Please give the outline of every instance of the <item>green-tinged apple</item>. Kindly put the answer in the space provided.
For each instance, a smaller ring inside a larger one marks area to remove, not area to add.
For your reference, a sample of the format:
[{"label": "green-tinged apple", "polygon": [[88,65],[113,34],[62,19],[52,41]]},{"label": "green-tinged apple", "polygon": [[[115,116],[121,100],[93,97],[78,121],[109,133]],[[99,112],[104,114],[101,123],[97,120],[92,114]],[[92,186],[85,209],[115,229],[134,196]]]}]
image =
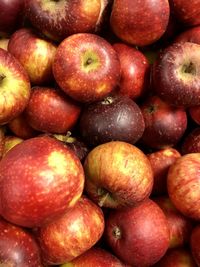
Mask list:
[{"label": "green-tinged apple", "polygon": [[150,45],[159,39],[163,35],[166,30],[168,24],[170,11],[169,4],[168,0],[143,0],[142,2],[139,0],[134,1],[130,0],[114,0],[110,21],[111,28],[118,37],[125,42],[133,45],[142,46]]},{"label": "green-tinged apple", "polygon": [[5,50],[0,48],[0,125],[6,124],[13,119],[19,115],[25,108],[28,102],[30,95],[30,83],[28,75],[24,69],[15,57]]},{"label": "green-tinged apple", "polygon": [[29,232],[22,228],[12,224],[8,222],[1,217],[0,220],[0,267],[29,267],[27,266],[35,267],[41,267],[43,266],[41,262],[40,249],[33,236]]},{"label": "green-tinged apple", "polygon": [[11,135],[7,136],[6,134],[4,144],[3,154],[2,156],[4,157],[10,149],[11,149],[16,145],[22,142],[24,140],[20,138],[15,136],[9,136]]},{"label": "green-tinged apple", "polygon": [[50,223],[43,226],[44,227],[39,228],[36,234],[42,253],[42,257],[45,263],[50,265],[54,265],[63,264],[74,259],[82,254],[95,245],[102,235],[104,230],[104,217],[101,208],[96,205],[90,200],[83,195],[76,204],[64,214]]},{"label": "green-tinged apple", "polygon": [[0,38],[0,48],[5,49],[3,50],[8,50],[8,45],[9,39],[7,38]]},{"label": "green-tinged apple", "polygon": [[78,101],[83,102],[91,102],[100,100],[113,91],[118,84],[120,77],[120,63],[117,54],[111,45],[104,39],[98,35],[85,33],[71,35],[60,43],[57,49],[53,64],[53,73],[56,81],[62,90],[68,95]]},{"label": "green-tinged apple", "polygon": [[84,174],[82,166],[79,160],[74,153],[61,142],[48,136],[41,136],[28,139],[13,147],[3,158],[0,162],[0,212],[3,217],[9,221],[15,224],[26,227],[35,227],[40,226],[54,219],[64,213],[68,208],[73,207],[80,197],[82,193],[84,185]]},{"label": "green-tinged apple", "polygon": [[182,156],[169,168],[167,180],[168,193],[171,200],[175,207],[185,216],[195,220],[200,220],[200,175],[199,177],[200,169],[200,153],[191,153]]},{"label": "green-tinged apple", "polygon": [[152,75],[153,83],[156,93],[165,101],[172,105],[189,107],[191,106],[200,105],[200,64],[199,60],[200,52],[200,45],[195,43],[187,42],[181,42],[179,43],[175,43],[169,46],[162,51],[153,66]]},{"label": "green-tinged apple", "polygon": [[31,83],[37,85],[46,84],[50,84],[52,80],[53,82],[52,65],[53,61],[56,50],[56,46],[52,43],[46,40],[41,38],[31,29],[25,28],[21,28],[13,34],[10,38],[8,45],[8,51],[17,58],[27,72],[29,76]]},{"label": "green-tinged apple", "polygon": [[200,225],[198,224],[193,230],[191,235],[190,242],[190,246],[192,254],[197,264],[197,266],[200,266],[200,242],[199,244],[200,236]]},{"label": "green-tinged apple", "polygon": [[102,207],[119,208],[136,205],[146,199],[150,195],[153,184],[153,172],[149,161],[145,154],[140,149],[133,145],[122,141],[113,141],[94,147],[89,153],[86,158],[84,163],[85,175],[85,189],[90,198],[96,203]]},{"label": "green-tinged apple", "polygon": [[27,120],[32,128],[36,130],[41,132],[54,133],[65,133],[73,127],[76,123],[79,117],[81,110],[81,106],[70,98],[66,96],[63,91],[50,87],[46,87],[36,86],[31,89],[31,95],[29,101],[25,110],[25,115]]},{"label": "green-tinged apple", "polygon": [[105,225],[105,235],[107,242],[115,255],[124,262],[134,267],[146,267],[151,266],[161,259],[166,252],[169,246],[169,232],[168,223],[166,218],[163,212],[159,206],[152,200],[149,199],[144,201],[139,205],[135,207],[125,209],[110,211],[107,219]]}]

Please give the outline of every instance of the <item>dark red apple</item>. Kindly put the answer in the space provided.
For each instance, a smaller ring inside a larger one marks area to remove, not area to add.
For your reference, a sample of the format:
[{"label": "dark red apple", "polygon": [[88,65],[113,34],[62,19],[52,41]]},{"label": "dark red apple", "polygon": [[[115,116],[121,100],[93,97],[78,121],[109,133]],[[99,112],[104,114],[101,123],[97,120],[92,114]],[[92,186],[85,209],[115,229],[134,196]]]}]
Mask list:
[{"label": "dark red apple", "polygon": [[91,199],[100,206],[112,208],[118,208],[136,205],[147,198],[151,192],[153,184],[153,175],[151,166],[149,161],[145,154],[137,147],[128,143],[120,141],[111,141],[113,142],[108,142],[101,145],[97,146],[90,151],[85,160],[84,165],[85,174],[86,178],[85,183],[85,190]]},{"label": "dark red apple", "polygon": [[200,266],[200,242],[199,244],[200,236],[200,225],[198,225],[193,229],[190,240],[190,245],[192,253],[193,256],[197,264],[197,266]]},{"label": "dark red apple", "polygon": [[7,123],[19,115],[25,108],[28,102],[30,95],[30,83],[29,78],[26,72],[19,62],[10,53],[5,50],[0,48],[0,115],[0,125]]},{"label": "dark red apple", "polygon": [[200,124],[200,105],[196,106],[194,106],[189,108],[189,113],[194,122],[196,122],[199,126]]},{"label": "dark red apple", "polygon": [[167,148],[159,150],[147,154],[147,156],[150,162],[152,167],[154,180],[152,192],[152,195],[163,195],[167,193],[167,176],[169,168],[176,160],[177,158],[181,157],[181,155],[178,150],[177,150],[173,148]]},{"label": "dark red apple", "polygon": [[90,267],[107,267],[125,267],[125,265],[116,257],[109,252],[104,249],[97,247],[92,247],[92,248],[88,250],[84,253],[77,257],[73,260],[65,264],[61,265],[61,267],[81,267],[85,266]]},{"label": "dark red apple", "polygon": [[120,76],[120,63],[117,54],[110,44],[104,39],[99,36],[94,34],[81,33],[79,34],[75,34],[67,38],[58,46],[53,65],[53,73],[56,81],[63,91],[71,97],[80,102],[90,102],[100,100],[110,93],[117,86]]},{"label": "dark red apple", "polygon": [[132,0],[114,0],[110,21],[111,27],[115,34],[122,40],[127,43],[134,45],[141,46],[145,46],[153,43],[159,39],[163,35],[166,30],[168,23],[170,11],[168,0],[144,0],[141,2],[140,0],[134,1],[134,5]]},{"label": "dark red apple", "polygon": [[4,157],[10,149],[11,149],[16,145],[22,142],[24,140],[20,138],[15,136],[6,135],[5,137],[4,144],[3,154],[2,156]]},{"label": "dark red apple", "polygon": [[1,17],[0,26],[0,36],[7,36],[13,32],[19,27],[20,27],[24,18],[23,16],[24,12],[24,0],[1,0],[0,3],[0,19]]},{"label": "dark red apple", "polygon": [[185,110],[180,107],[176,107],[172,106],[157,96],[149,96],[140,106],[144,118],[145,124],[145,129],[143,134],[140,140],[145,145],[151,148],[161,149],[174,146],[181,138],[185,132],[187,125],[187,115]]},{"label": "dark red apple", "polygon": [[198,127],[189,132],[184,139],[181,148],[182,154],[196,153],[200,153],[200,127]]},{"label": "dark red apple", "polygon": [[198,60],[200,53],[200,45],[194,43],[186,42],[172,44],[162,51],[153,66],[152,75],[153,82],[156,93],[165,101],[172,105],[179,106],[184,106],[188,107],[198,105],[200,104],[200,65]]},{"label": "dark red apple", "polygon": [[8,45],[8,51],[18,59],[27,72],[29,76],[31,83],[38,85],[50,83],[53,79],[52,69],[52,65],[56,50],[56,46],[52,43],[44,39],[37,36],[35,32],[31,29],[25,28],[21,28],[13,34],[10,38]]},{"label": "dark red apple", "polygon": [[149,82],[149,70],[150,68],[148,60],[142,52],[135,48],[122,43],[115,43],[113,46],[117,53],[120,61],[121,67],[121,79],[119,85],[119,92],[124,95],[126,95],[134,100],[142,96],[144,93],[146,89]]},{"label": "dark red apple", "polygon": [[14,225],[6,221],[2,218],[0,218],[0,266],[4,267],[10,267],[14,266],[27,267],[29,266],[34,267],[42,267],[41,259],[40,254],[40,249],[33,236],[29,232],[22,228]]},{"label": "dark red apple", "polygon": [[65,133],[73,127],[76,123],[79,117],[81,109],[80,105],[71,99],[66,96],[61,90],[50,87],[42,87],[36,86],[32,88],[29,102],[25,110],[25,115],[27,120],[32,128],[38,131],[44,132],[55,133]]},{"label": "dark red apple", "polygon": [[84,108],[81,114],[79,123],[80,133],[83,139],[88,145],[94,146],[114,140],[128,142],[133,144],[137,142],[141,137],[144,131],[145,126],[143,116],[141,111],[138,105],[132,100],[128,97],[120,94],[112,94],[100,101],[92,103]]},{"label": "dark red apple", "polygon": [[183,31],[183,32],[176,36],[174,42],[190,42],[198,44],[200,44],[200,26],[195,26],[197,27],[193,27]]},{"label": "dark red apple", "polygon": [[111,211],[106,221],[105,227],[105,231],[106,239],[114,254],[120,259],[133,267],[144,267],[151,266],[161,259],[166,252],[168,248],[169,244],[169,232],[168,223],[165,216],[163,212],[157,204],[153,201],[148,199],[135,207],[124,209],[119,210]]},{"label": "dark red apple", "polygon": [[53,138],[45,136],[28,139],[22,142],[11,149],[0,162],[0,212],[3,217],[9,221],[16,224],[27,227],[37,227],[54,219],[58,216],[62,214],[76,203],[82,194],[84,183],[84,174],[82,166],[79,160],[74,153],[61,142]]},{"label": "dark red apple", "polygon": [[199,209],[200,201],[200,181],[199,177],[200,169],[200,153],[190,153],[183,156],[176,160],[176,161],[169,169],[167,180],[168,191],[170,199],[176,208],[184,215],[195,220],[200,220],[200,207]]},{"label": "dark red apple", "polygon": [[195,263],[190,251],[188,249],[182,248],[178,248],[176,249],[172,249],[167,251],[167,252],[157,264],[153,265],[155,267],[197,267],[197,265]]},{"label": "dark red apple", "polygon": [[182,247],[188,243],[189,243],[190,237],[192,230],[193,226],[192,221],[187,218],[180,213],[174,206],[170,199],[166,196],[162,196],[162,197],[153,198],[153,199],[159,206],[163,211],[167,218],[170,232],[170,239],[169,248],[171,248]]},{"label": "dark red apple", "polygon": [[65,214],[61,216],[57,219],[50,223],[45,225],[38,230],[37,235],[42,253],[42,257],[47,264],[52,265],[63,264],[70,261],[79,256],[85,252],[92,247],[99,240],[103,233],[104,229],[104,218],[102,210],[90,200],[85,197],[81,197],[74,207],[68,210]]}]

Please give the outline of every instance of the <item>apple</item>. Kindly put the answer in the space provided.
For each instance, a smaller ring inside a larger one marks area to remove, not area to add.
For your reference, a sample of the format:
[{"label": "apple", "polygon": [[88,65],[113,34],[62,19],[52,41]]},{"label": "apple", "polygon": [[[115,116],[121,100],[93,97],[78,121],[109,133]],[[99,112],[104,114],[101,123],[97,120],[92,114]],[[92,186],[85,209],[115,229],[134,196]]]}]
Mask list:
[{"label": "apple", "polygon": [[183,32],[176,36],[174,42],[190,42],[198,44],[200,44],[200,26],[197,26],[193,27],[183,31]]},{"label": "apple", "polygon": [[54,219],[64,213],[68,208],[73,207],[80,197],[82,193],[84,185],[84,174],[82,166],[79,160],[74,153],[61,142],[53,138],[46,136],[40,136],[26,140],[12,148],[4,157],[0,162],[0,214],[7,220],[18,225],[31,228],[40,226]]},{"label": "apple", "polygon": [[194,106],[189,108],[189,112],[190,116],[193,120],[193,121],[199,125],[200,125],[200,105],[196,106]]},{"label": "apple", "polygon": [[19,115],[25,108],[28,102],[30,95],[30,83],[29,78],[26,72],[19,62],[10,53],[5,50],[0,48],[0,115],[0,125],[6,124],[13,119]]},{"label": "apple", "polygon": [[105,233],[106,239],[110,247],[115,255],[121,260],[133,267],[144,267],[151,266],[161,259],[167,251],[169,244],[169,232],[168,223],[165,216],[163,212],[160,208],[154,201],[147,199],[140,204],[134,207],[123,209],[110,211],[110,213],[106,221],[105,226]]},{"label": "apple", "polygon": [[171,200],[175,207],[185,216],[195,220],[200,220],[200,210],[199,206],[200,202],[200,181],[199,177],[200,167],[200,153],[192,153],[181,156],[169,169],[167,180],[168,193]]},{"label": "apple", "polygon": [[110,24],[113,31],[120,39],[126,43],[139,46],[144,46],[152,44],[156,41],[163,35],[166,30],[168,24],[170,11],[168,0],[143,0],[142,4],[140,0],[135,1],[133,5],[133,0],[114,0],[112,11],[110,19]]},{"label": "apple", "polygon": [[154,180],[152,192],[152,195],[163,195],[167,194],[167,176],[169,168],[181,155],[177,149],[169,147],[170,148],[167,148],[155,151],[148,154],[147,155],[152,167]]},{"label": "apple", "polygon": [[200,104],[200,95],[199,91],[200,85],[199,69],[200,65],[199,66],[198,58],[200,54],[200,45],[194,43],[186,42],[182,42],[180,43],[175,43],[169,46],[163,50],[160,54],[158,58],[153,65],[152,76],[154,87],[156,94],[171,105],[188,107],[198,105]]},{"label": "apple", "polygon": [[173,146],[178,143],[178,142],[182,137],[186,130],[187,126],[187,115],[185,109],[180,107],[175,107],[169,104],[156,95],[147,98],[140,106],[144,119],[145,123],[145,127],[144,132],[140,140],[142,144],[148,147],[158,149],[162,149]]},{"label": "apple", "polygon": [[141,111],[139,107],[133,100],[126,96],[118,93],[115,93],[104,98],[103,100],[92,103],[84,107],[80,117],[79,123],[80,133],[84,141],[90,146],[94,146],[114,140],[128,142],[133,144],[137,142],[141,137],[144,131],[145,126],[143,116]]},{"label": "apple", "polygon": [[80,105],[71,99],[66,96],[61,90],[50,87],[36,86],[32,88],[31,95],[29,101],[25,110],[25,115],[27,120],[32,128],[36,130],[41,132],[58,133],[65,133],[73,127],[76,123],[79,117],[81,109]]},{"label": "apple", "polygon": [[56,46],[52,43],[42,38],[38,37],[36,33],[31,29],[26,28],[22,28],[11,35],[8,45],[8,51],[18,59],[27,72],[29,76],[30,80],[32,84],[40,85],[50,83],[53,79],[52,69],[52,65],[56,50]]},{"label": "apple", "polygon": [[1,125],[0,130],[0,160],[2,158],[5,144],[5,132],[6,130],[4,126],[2,127]]},{"label": "apple", "polygon": [[190,245],[192,253],[193,256],[197,264],[197,266],[200,266],[200,247],[199,243],[200,235],[200,226],[199,224],[193,229],[190,240]]},{"label": "apple", "polygon": [[153,199],[159,206],[163,211],[167,218],[170,232],[170,239],[169,248],[183,247],[185,245],[189,243],[190,237],[192,231],[193,225],[192,221],[187,218],[184,216],[176,209],[171,201],[168,196],[160,196],[162,197],[153,198]]},{"label": "apple", "polygon": [[73,260],[60,266],[61,267],[84,267],[82,266],[92,267],[96,266],[101,267],[109,266],[110,267],[125,267],[125,265],[116,257],[109,252],[104,249],[97,247],[92,247],[92,248],[88,250],[84,253],[77,257]]},{"label": "apple", "polygon": [[181,150],[182,154],[196,153],[200,153],[200,127],[197,127],[190,131],[185,137],[183,141],[181,146]]},{"label": "apple", "polygon": [[60,42],[62,40],[68,36],[78,33],[90,32],[94,32],[98,28],[104,14],[104,10],[108,3],[108,1],[102,0],[94,0],[90,1],[86,0],[85,1],[79,0],[75,1],[71,0],[68,1],[60,0],[53,1],[49,0],[25,0],[25,12],[28,19],[29,19],[33,26],[37,28],[38,30],[49,38]]},{"label": "apple", "polygon": [[42,267],[41,259],[40,254],[40,249],[33,236],[26,230],[18,226],[12,224],[6,221],[2,218],[0,218],[0,265],[7,267],[17,266],[24,267],[30,266],[35,267]]},{"label": "apple", "polygon": [[1,0],[0,3],[0,15],[1,19],[0,24],[0,36],[7,36],[13,32],[19,27],[21,26],[24,18],[23,16],[24,12],[24,0]]},{"label": "apple", "polygon": [[4,145],[3,154],[2,156],[4,157],[10,149],[11,149],[16,145],[22,142],[24,140],[20,138],[15,136],[10,136],[6,135],[5,138]]},{"label": "apple", "polygon": [[113,46],[117,53],[120,61],[121,67],[121,77],[119,85],[119,92],[124,95],[126,95],[134,100],[135,100],[142,96],[144,93],[148,84],[149,80],[149,75],[150,65],[147,58],[145,56],[142,52],[135,48],[130,46],[123,43],[114,43]]},{"label": "apple", "polygon": [[63,264],[74,259],[82,254],[95,245],[97,241],[101,238],[104,230],[104,218],[102,210],[90,200],[84,196],[82,196],[72,209],[70,209],[64,214],[50,223],[43,226],[39,228],[36,235],[42,252],[42,257],[45,262],[50,265],[54,265]]},{"label": "apple", "polygon": [[84,163],[85,177],[85,190],[90,198],[96,203],[102,207],[116,208],[116,209],[135,205],[146,199],[151,194],[153,183],[153,172],[149,161],[145,154],[140,149],[133,145],[122,141],[111,141],[97,146],[90,151],[86,158]]},{"label": "apple", "polygon": [[175,248],[177,249],[172,249],[167,251],[167,252],[158,263],[153,266],[155,267],[197,267],[197,265],[195,263],[190,251],[188,249],[184,248]]},{"label": "apple", "polygon": [[103,38],[95,34],[83,33],[75,34],[70,36],[60,43],[57,49],[53,64],[53,73],[56,81],[62,90],[68,95],[78,101],[83,102],[94,102],[102,99],[110,93],[117,86],[120,76],[120,63],[117,54],[110,44]]},{"label": "apple", "polygon": [[7,50],[8,49],[8,45],[9,39],[7,38],[0,38],[0,48],[5,49],[3,50]]}]

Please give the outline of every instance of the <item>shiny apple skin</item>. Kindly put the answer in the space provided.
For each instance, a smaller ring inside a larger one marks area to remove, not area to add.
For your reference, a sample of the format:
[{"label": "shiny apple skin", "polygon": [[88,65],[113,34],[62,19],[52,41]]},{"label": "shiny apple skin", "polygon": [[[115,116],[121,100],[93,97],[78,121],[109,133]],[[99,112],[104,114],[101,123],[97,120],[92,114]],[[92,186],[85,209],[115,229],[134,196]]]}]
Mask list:
[{"label": "shiny apple skin", "polygon": [[0,218],[0,260],[1,266],[11,266],[30,267],[28,266],[37,267],[41,267],[43,266],[41,262],[40,249],[33,236],[26,230],[22,228],[12,224],[6,221],[2,218]]},{"label": "shiny apple skin", "polygon": [[170,167],[168,174],[167,181],[168,193],[171,200],[175,207],[184,215],[189,218],[196,220],[200,220],[200,181],[199,177],[200,167],[200,153],[192,153],[181,156],[183,157],[177,159],[175,163]]},{"label": "shiny apple skin", "polygon": [[200,64],[198,60],[200,53],[200,45],[194,43],[186,42],[180,43],[175,43],[169,46],[161,52],[158,58],[153,65],[152,74],[153,85],[156,93],[159,97],[171,105],[187,107],[198,105],[200,104]]},{"label": "shiny apple skin", "polygon": [[84,174],[82,166],[79,160],[72,151],[59,141],[47,136],[42,136],[26,140],[11,149],[0,162],[0,210],[3,217],[9,221],[18,225],[26,227],[37,227],[52,220],[63,213],[69,208],[73,206],[80,197],[82,193],[84,185]]},{"label": "shiny apple skin", "polygon": [[76,204],[64,214],[57,219],[46,225],[38,229],[37,236],[42,253],[42,257],[45,262],[50,265],[56,265],[65,263],[72,260],[82,254],[95,245],[97,241],[101,238],[104,230],[104,218],[102,210],[90,200],[83,195]]},{"label": "shiny apple skin", "polygon": [[81,114],[79,122],[80,133],[83,139],[88,145],[92,146],[96,146],[100,144],[115,140],[116,141],[122,141],[134,144],[140,139],[144,131],[145,126],[143,116],[141,111],[139,107],[133,100],[126,96],[116,93],[118,94],[112,94],[100,101],[95,102],[88,105],[84,108]]},{"label": "shiny apple skin", "polygon": [[53,65],[53,73],[56,81],[62,90],[68,95],[74,99],[81,102],[94,102],[102,99],[114,90],[118,83],[120,78],[120,63],[117,54],[110,44],[103,38],[95,34],[83,33],[71,35],[67,38],[58,46]]},{"label": "shiny apple skin", "polygon": [[188,133],[188,135],[186,135],[183,141],[181,146],[181,150],[182,154],[196,153],[200,153],[200,127],[196,127],[198,128],[195,128]]},{"label": "shiny apple skin", "polygon": [[169,15],[170,11],[169,4],[168,0],[144,0],[141,2],[140,0],[134,1],[134,5],[132,0],[114,0],[112,11],[110,19],[110,24],[113,31],[118,37],[126,43],[138,46],[144,46],[149,45],[153,43],[159,39],[164,33],[167,27],[169,19]]},{"label": "shiny apple skin", "polygon": [[169,244],[169,230],[167,221],[165,216],[163,212],[157,204],[153,200],[148,199],[135,207],[124,209],[119,210],[111,211],[106,221],[105,228],[105,233],[107,242],[114,254],[120,259],[127,264],[131,265],[133,267],[144,267],[151,266],[157,262],[166,252],[168,248]]},{"label": "shiny apple skin", "polygon": [[195,261],[197,264],[197,266],[200,266],[200,247],[199,243],[200,237],[200,225],[198,224],[193,230],[191,235],[190,242],[190,247],[192,252],[193,258],[194,256]]}]

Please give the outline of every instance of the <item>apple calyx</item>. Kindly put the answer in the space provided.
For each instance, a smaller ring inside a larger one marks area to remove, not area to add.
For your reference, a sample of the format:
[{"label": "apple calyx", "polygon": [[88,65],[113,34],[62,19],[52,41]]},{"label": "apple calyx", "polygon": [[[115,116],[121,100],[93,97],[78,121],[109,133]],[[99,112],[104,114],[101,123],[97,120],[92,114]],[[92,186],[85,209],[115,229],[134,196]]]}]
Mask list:
[{"label": "apple calyx", "polygon": [[185,63],[182,67],[182,72],[186,74],[189,74],[195,76],[196,74],[196,70],[195,65],[191,62],[187,63]]},{"label": "apple calyx", "polygon": [[102,102],[103,105],[107,105],[112,104],[114,100],[113,101],[113,97],[109,96],[105,98]]},{"label": "apple calyx", "polygon": [[120,228],[117,226],[115,226],[112,232],[112,233],[116,240],[117,239],[121,239],[122,235]]}]

